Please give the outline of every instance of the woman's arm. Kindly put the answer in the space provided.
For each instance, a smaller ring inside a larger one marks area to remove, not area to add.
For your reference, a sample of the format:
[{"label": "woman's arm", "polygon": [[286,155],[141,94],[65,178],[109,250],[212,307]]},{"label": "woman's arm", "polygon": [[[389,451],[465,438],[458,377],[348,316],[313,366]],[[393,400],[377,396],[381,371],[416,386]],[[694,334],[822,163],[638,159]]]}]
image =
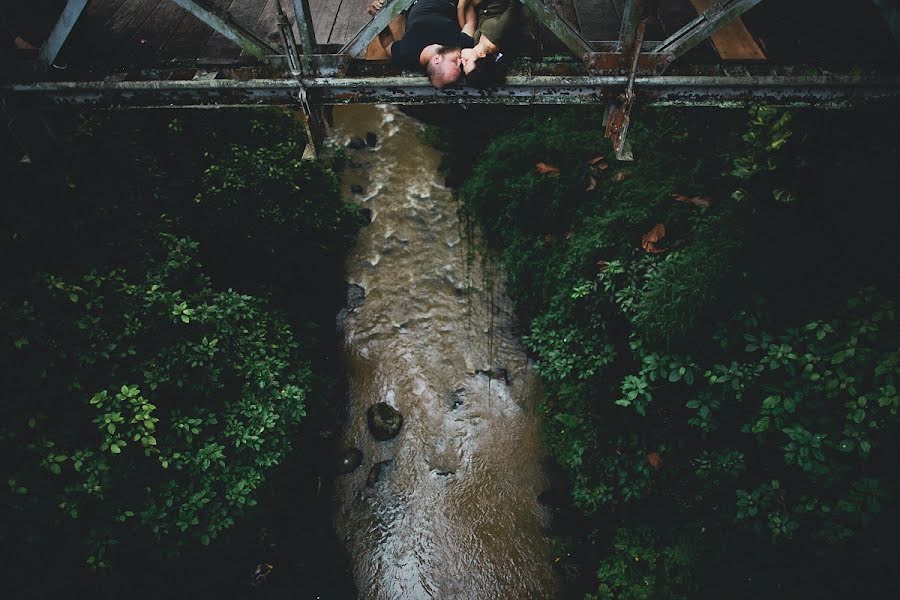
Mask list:
[{"label": "woman's arm", "polygon": [[470,0],[458,0],[457,5],[457,15],[458,23],[461,30],[465,25],[465,15],[466,11],[470,4]]},{"label": "woman's arm", "polygon": [[[466,5],[463,17],[463,21],[461,27],[462,32],[474,38],[477,22],[476,10],[473,4],[470,2]],[[460,4],[468,1],[466,0],[460,0]]]}]

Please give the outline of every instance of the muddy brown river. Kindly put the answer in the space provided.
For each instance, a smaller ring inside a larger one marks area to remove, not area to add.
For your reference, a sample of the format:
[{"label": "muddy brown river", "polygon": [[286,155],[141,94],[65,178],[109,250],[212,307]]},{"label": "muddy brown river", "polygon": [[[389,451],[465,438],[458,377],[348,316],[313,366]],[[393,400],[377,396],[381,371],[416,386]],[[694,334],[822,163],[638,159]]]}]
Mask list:
[{"label": "muddy brown river", "polygon": [[[372,131],[379,137],[376,149],[347,150],[353,163],[343,178],[344,193],[350,197],[353,184],[365,189],[355,197],[373,214],[347,264],[351,304],[339,317],[349,378],[349,416],[343,442],[363,452],[362,466],[337,480],[336,527],[353,560],[355,581],[363,599],[548,599],[556,596],[547,538],[548,516],[536,497],[547,485],[537,406],[540,385],[521,346],[501,274],[473,253],[457,214],[457,204],[437,173],[440,154],[419,139],[423,125],[390,106],[336,107],[332,144]],[[366,409],[375,402],[386,402],[402,412],[405,424],[396,439],[379,442],[367,430]]]}]

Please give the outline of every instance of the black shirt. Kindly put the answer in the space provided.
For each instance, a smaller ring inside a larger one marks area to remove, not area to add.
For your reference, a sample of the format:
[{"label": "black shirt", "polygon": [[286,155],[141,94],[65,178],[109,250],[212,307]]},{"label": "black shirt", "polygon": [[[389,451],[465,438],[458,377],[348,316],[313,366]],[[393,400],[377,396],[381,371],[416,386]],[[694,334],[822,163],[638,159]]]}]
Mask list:
[{"label": "black shirt", "polygon": [[393,43],[391,47],[391,59],[393,63],[412,68],[423,68],[419,61],[422,50],[426,47],[433,44],[450,47],[470,48],[474,46],[473,38],[461,32],[457,19],[456,1],[448,0],[417,0],[410,10],[406,22],[406,31],[403,38]]}]

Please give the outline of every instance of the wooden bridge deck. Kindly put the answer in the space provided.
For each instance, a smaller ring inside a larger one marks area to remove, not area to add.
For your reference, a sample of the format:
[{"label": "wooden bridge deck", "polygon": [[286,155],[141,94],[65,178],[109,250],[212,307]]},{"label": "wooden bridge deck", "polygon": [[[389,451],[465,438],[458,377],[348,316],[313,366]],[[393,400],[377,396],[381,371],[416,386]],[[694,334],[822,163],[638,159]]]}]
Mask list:
[{"label": "wooden bridge deck", "polygon": [[[189,63],[215,65],[252,64],[254,59],[170,0],[90,0],[63,50],[60,61],[74,66],[87,65],[107,67],[147,67],[178,63]],[[366,11],[369,0],[309,0],[317,43],[337,47],[348,41],[370,18]],[[561,15],[589,41],[617,40],[624,0],[550,0]],[[276,16],[276,0],[208,0],[214,7],[228,12],[234,20],[275,46],[279,43]],[[31,31],[29,42],[38,47],[64,4],[64,0],[37,0],[44,10],[0,9],[0,13],[8,12],[5,19],[9,32]],[[697,14],[690,0],[660,0],[658,10],[650,21],[646,40],[660,40],[686,23]],[[526,19],[523,28],[525,35],[533,43],[524,45],[525,52],[546,54],[563,49],[554,37],[533,19]],[[290,0],[282,0],[282,6],[291,22],[294,16]],[[707,43],[702,50],[709,53],[711,49]]]},{"label": "wooden bridge deck", "polygon": [[[772,0],[760,4],[735,22],[735,26],[721,30],[717,36],[694,49],[682,62],[720,62],[724,60],[767,60],[775,64],[831,64],[835,62],[897,62],[897,49],[872,3],[847,0]],[[206,65],[258,65],[255,59],[170,0],[90,0],[64,48],[59,60],[78,72],[84,68],[101,70],[161,67],[179,64]],[[309,0],[317,43],[335,49],[349,40],[370,18],[365,11],[369,0]],[[617,40],[625,0],[549,0],[563,17],[589,41]],[[33,46],[40,46],[66,0],[35,0],[26,8],[0,8],[0,25],[5,24],[10,34],[27,31]],[[209,4],[228,12],[233,19],[276,47],[280,47],[276,16],[276,0],[207,0]],[[649,22],[645,40],[661,40],[691,20],[714,0],[660,0]],[[532,17],[523,22],[523,55],[539,56],[566,51],[556,38]],[[285,13],[292,22],[294,15],[290,0],[281,0]],[[369,58],[385,58],[378,53],[369,52]]]}]

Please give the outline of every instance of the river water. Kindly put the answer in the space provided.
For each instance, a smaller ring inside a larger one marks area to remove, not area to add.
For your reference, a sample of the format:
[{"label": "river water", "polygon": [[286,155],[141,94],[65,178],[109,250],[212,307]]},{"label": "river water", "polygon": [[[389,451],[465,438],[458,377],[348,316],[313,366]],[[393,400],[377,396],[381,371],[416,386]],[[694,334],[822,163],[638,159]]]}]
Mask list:
[{"label": "river water", "polygon": [[[518,340],[511,306],[498,271],[472,252],[457,214],[457,204],[437,173],[440,155],[418,138],[424,125],[391,106],[336,107],[332,143],[339,144],[370,131],[379,136],[376,149],[348,150],[352,163],[342,182],[347,197],[353,184],[365,188],[357,197],[373,214],[347,264],[351,306],[337,317],[343,336],[349,383],[349,415],[343,443],[363,451],[362,466],[337,480],[336,527],[353,560],[356,585],[365,599],[548,599],[556,594],[546,536],[548,516],[536,497],[547,485],[537,406],[541,389]],[[397,438],[379,443],[368,432],[365,410],[375,402],[387,402],[402,412],[405,422]],[[386,460],[376,481],[372,465]]]}]

